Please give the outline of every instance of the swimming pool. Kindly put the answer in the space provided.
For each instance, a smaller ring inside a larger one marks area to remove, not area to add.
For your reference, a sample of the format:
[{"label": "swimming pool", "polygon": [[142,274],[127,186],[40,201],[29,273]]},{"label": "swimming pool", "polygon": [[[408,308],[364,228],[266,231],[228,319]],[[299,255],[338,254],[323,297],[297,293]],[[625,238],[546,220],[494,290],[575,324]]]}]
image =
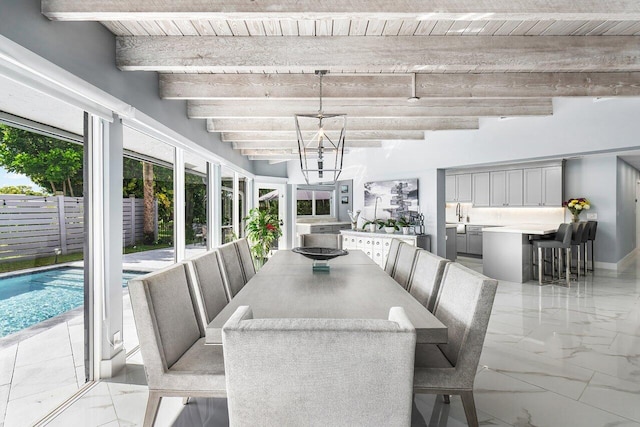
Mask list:
[{"label": "swimming pool", "polygon": [[[22,274],[0,278],[0,337],[11,334],[75,308],[82,306],[84,301],[84,272],[82,268],[68,267],[62,267],[33,273]],[[143,272],[123,272],[123,287],[126,287],[129,279],[144,274]]]}]

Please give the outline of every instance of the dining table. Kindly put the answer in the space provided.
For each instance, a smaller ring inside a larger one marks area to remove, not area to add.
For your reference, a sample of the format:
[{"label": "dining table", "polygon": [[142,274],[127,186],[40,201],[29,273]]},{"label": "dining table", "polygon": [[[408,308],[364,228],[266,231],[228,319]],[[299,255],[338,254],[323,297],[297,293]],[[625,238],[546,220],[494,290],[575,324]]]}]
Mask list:
[{"label": "dining table", "polygon": [[254,318],[322,318],[345,319],[388,319],[390,307],[402,307],[415,328],[418,344],[443,344],[448,342],[447,327],[362,251],[353,250],[344,255],[328,261],[330,267],[328,272],[312,271],[313,261],[300,254],[287,250],[278,250],[232,299],[227,305],[206,327],[205,344],[222,345],[222,327],[239,306],[251,306]]}]

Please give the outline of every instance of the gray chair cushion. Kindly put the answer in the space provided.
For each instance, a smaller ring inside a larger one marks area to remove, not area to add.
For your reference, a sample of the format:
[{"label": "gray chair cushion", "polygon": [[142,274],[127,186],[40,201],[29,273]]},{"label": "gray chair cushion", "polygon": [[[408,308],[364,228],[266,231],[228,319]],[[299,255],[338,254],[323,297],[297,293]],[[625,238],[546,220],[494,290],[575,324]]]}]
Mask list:
[{"label": "gray chair cushion", "polygon": [[235,243],[231,242],[221,246],[217,249],[225,277],[229,296],[232,298],[243,288],[246,283],[242,269],[240,258]]},{"label": "gray chair cushion", "polygon": [[399,246],[396,264],[392,276],[403,288],[407,289],[409,281],[418,249],[417,247],[404,243]]},{"label": "gray chair cushion", "polygon": [[428,309],[433,312],[440,285],[445,267],[449,260],[440,257],[425,250],[418,250],[413,271],[410,278],[408,287],[411,295]]},{"label": "gray chair cushion", "polygon": [[239,254],[242,267],[246,282],[247,282],[254,276],[256,272],[254,262],[248,241],[245,237],[234,242],[236,245]]},{"label": "gray chair cushion", "polygon": [[190,283],[194,290],[194,294],[199,293],[203,307],[202,308],[204,316],[203,322],[206,324],[210,323],[227,304],[229,300],[224,282],[222,271],[219,264],[218,255],[215,251],[209,251],[204,254],[194,257],[186,261],[189,267],[190,273]]},{"label": "gray chair cushion", "polygon": [[[143,358],[148,350],[160,352],[167,367],[171,367],[201,336],[201,330],[193,307],[194,300],[189,287],[185,265],[181,263],[130,281],[129,287]],[[140,307],[145,307],[149,312],[150,316],[146,319],[140,318],[141,312]],[[157,342],[147,342],[148,336],[157,334]]]},{"label": "gray chair cushion", "polygon": [[230,424],[245,426],[317,426],[352,425],[389,426],[410,425],[411,419],[413,369],[415,345],[415,330],[401,308],[394,308],[390,313],[390,320],[324,319],[253,319],[249,307],[243,306],[236,311],[222,329]]},{"label": "gray chair cushion", "polygon": [[391,243],[388,254],[384,270],[387,274],[392,275],[395,267],[399,248],[402,242],[398,239],[391,239]]},{"label": "gray chair cushion", "polygon": [[337,234],[301,234],[300,237],[300,247],[321,247],[337,249],[342,249],[342,242],[341,235]]},{"label": "gray chair cushion", "polygon": [[226,391],[226,384],[224,374],[224,367],[223,350],[222,346],[216,345],[205,345],[205,338],[199,338],[185,353],[160,379],[156,384],[156,388],[169,389],[213,391]]},{"label": "gray chair cushion", "polygon": [[446,265],[435,309],[434,314],[448,329],[448,343],[437,346],[451,367],[442,367],[442,361],[433,348],[427,349],[425,354],[420,356],[420,366],[416,365],[414,380],[414,388],[418,391],[446,389],[472,390],[478,364],[497,287],[497,281],[486,277],[457,263],[450,263]]}]

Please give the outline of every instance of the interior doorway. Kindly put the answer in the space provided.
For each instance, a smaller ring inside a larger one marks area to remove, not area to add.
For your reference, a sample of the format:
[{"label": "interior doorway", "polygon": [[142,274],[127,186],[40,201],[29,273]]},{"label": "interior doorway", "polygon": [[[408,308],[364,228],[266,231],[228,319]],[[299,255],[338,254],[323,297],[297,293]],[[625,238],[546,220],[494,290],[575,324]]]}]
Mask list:
[{"label": "interior doorway", "polygon": [[286,188],[285,184],[280,184],[256,182],[254,194],[254,206],[260,209],[266,209],[278,215],[279,222],[282,230],[282,235],[278,240],[277,244],[271,246],[274,250],[287,248],[288,222],[286,214]]}]

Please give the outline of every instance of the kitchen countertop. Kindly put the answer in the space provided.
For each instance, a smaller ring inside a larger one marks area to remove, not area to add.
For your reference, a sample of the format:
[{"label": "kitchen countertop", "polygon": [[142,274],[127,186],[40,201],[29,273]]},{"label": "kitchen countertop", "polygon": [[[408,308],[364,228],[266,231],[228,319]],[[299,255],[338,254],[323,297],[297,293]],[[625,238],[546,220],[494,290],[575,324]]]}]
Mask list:
[{"label": "kitchen countertop", "polygon": [[422,235],[412,234],[404,234],[400,231],[393,233],[387,233],[384,231],[378,232],[371,232],[363,230],[341,230],[340,233],[343,234],[354,234],[356,233],[360,235],[365,234],[372,237],[387,237],[410,238],[414,238]]},{"label": "kitchen countertop", "polygon": [[550,234],[556,232],[559,226],[558,224],[542,224],[531,223],[527,224],[520,224],[514,225],[502,226],[483,228],[482,232],[514,233],[521,234],[541,235]]}]

